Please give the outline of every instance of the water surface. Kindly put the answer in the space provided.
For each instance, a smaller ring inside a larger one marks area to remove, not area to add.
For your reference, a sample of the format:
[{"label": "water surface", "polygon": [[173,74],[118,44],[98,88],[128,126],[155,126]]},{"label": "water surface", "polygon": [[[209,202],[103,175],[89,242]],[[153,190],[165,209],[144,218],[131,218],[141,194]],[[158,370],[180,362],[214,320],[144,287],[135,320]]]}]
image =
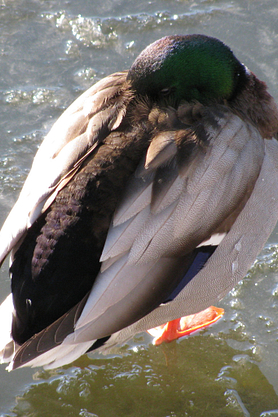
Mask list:
[{"label": "water surface", "polygon": [[[194,0],[157,0],[148,2],[140,0],[82,0],[76,1],[2,0],[0,8],[0,217],[1,224],[16,199],[30,167],[34,153],[48,130],[66,107],[83,91],[98,80],[115,71],[128,68],[140,51],[149,43],[165,35],[173,34],[202,33],[218,37],[231,47],[239,59],[268,84],[271,93],[278,102],[278,62],[278,5],[276,0],[260,1]],[[209,329],[174,343],[156,348],[151,345],[151,339],[145,335],[138,335],[130,343],[114,352],[107,358],[96,354],[82,358],[73,365],[49,373],[40,369],[25,369],[7,374],[4,364],[0,366],[0,416],[92,416],[96,417],[115,416],[222,416],[278,416],[278,371],[277,367],[278,347],[277,339],[278,295],[277,252],[278,232],[277,228],[246,278],[219,304],[226,309],[225,318]],[[0,274],[0,300],[9,293],[8,262],[6,262]]]}]

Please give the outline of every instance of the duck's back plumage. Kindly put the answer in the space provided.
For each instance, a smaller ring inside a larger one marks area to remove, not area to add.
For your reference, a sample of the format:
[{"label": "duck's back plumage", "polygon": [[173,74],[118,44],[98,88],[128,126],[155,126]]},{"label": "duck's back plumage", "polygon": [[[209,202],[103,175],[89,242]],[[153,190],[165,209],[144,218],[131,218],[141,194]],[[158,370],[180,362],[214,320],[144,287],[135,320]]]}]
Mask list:
[{"label": "duck's back plumage", "polygon": [[7,255],[26,231],[49,206],[54,200],[58,192],[66,185],[79,169],[83,161],[107,135],[109,131],[116,129],[123,119],[126,109],[126,105],[131,97],[124,83],[127,72],[113,74],[97,83],[79,97],[62,115],[53,126],[40,147],[33,161],[32,170],[25,183],[18,199],[1,230],[0,251],[1,264]]},{"label": "duck's back plumage", "polygon": [[[11,367],[44,365],[55,367],[70,362],[91,348],[123,340],[131,335],[182,315],[191,314],[207,307],[221,298],[245,275],[277,222],[278,210],[278,146],[275,140],[266,139],[254,122],[224,102],[207,104],[182,102],[176,106],[164,99],[154,100],[136,93],[127,74],[123,72],[109,76],[92,87],[70,106],[52,128],[39,150],[19,199],[3,227],[2,260],[12,248],[12,287],[14,308],[11,337],[7,336],[3,345],[2,359],[13,361]],[[278,124],[277,113],[272,124]],[[5,305],[10,306],[10,298]]]}]

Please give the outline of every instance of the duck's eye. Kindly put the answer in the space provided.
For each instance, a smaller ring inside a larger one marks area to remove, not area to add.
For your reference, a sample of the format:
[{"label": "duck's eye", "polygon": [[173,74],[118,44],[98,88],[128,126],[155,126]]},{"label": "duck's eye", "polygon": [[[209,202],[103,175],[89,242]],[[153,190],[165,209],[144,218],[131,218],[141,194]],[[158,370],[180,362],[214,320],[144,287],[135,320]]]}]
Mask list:
[{"label": "duck's eye", "polygon": [[165,88],[160,91],[161,95],[165,97],[166,96],[170,95],[171,92],[172,94],[173,88],[169,87],[170,88]]}]

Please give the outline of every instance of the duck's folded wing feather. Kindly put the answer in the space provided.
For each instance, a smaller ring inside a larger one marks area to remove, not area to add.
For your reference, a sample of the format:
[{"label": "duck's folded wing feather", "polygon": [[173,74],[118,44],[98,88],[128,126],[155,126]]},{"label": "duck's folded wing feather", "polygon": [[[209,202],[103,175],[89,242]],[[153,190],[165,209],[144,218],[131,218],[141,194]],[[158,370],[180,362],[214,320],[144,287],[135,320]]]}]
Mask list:
[{"label": "duck's folded wing feather", "polygon": [[60,189],[64,187],[79,168],[83,161],[106,136],[108,132],[117,128],[125,114],[127,101],[131,97],[127,94],[123,94],[124,84],[126,77],[126,72],[114,74],[104,79],[89,89],[74,102],[62,115],[53,126],[40,147],[34,159],[33,165],[17,201],[2,228],[0,235],[0,264],[9,252],[44,210],[45,211],[54,199]]},{"label": "duck's folded wing feather", "polygon": [[[201,152],[192,163],[195,169],[191,171],[190,166],[182,175],[183,187],[175,180],[180,193],[174,190],[175,199],[169,199],[169,203],[163,210],[152,212],[152,197],[147,192],[150,182],[156,181],[156,177],[145,180],[146,199],[149,203],[139,214],[135,208],[134,215],[121,224],[112,225],[108,235],[102,258],[104,264],[103,271],[99,274],[79,320],[76,325],[75,340],[84,340],[81,334],[99,337],[112,333],[138,319],[147,312],[147,305],[153,297],[161,302],[160,294],[155,298],[157,288],[169,285],[178,276],[185,272],[186,258],[194,249],[217,231],[221,232],[225,231],[225,222],[234,212],[236,217],[238,208],[242,209],[242,204],[250,195],[259,175],[264,156],[264,142],[257,130],[234,115],[218,120],[218,126],[210,132],[210,139],[205,154]],[[97,322],[102,323],[102,335],[97,332]],[[178,164],[174,163],[177,177],[179,176]],[[139,188],[138,200],[142,198],[142,188]],[[130,305],[136,314],[130,315]],[[121,206],[118,212],[127,212]],[[135,178],[130,181],[135,183],[139,180]],[[105,262],[109,262],[109,268],[105,267]],[[111,257],[116,257],[113,265]],[[136,298],[136,292],[141,295]],[[92,332],[87,328],[91,327]]]},{"label": "duck's folded wing feather", "polygon": [[[125,207],[125,196],[123,198],[107,237],[102,259],[104,265],[96,280],[82,312],[72,329],[72,319],[69,325],[69,334],[62,343],[51,367],[63,357],[63,345],[73,347],[79,343],[88,343],[119,331],[123,328],[144,330],[186,314],[190,314],[207,307],[221,297],[242,278],[267,239],[277,220],[278,205],[277,200],[278,169],[275,157],[278,153],[276,141],[265,142],[256,129],[229,112],[215,124],[206,123],[208,140],[204,152],[202,146],[190,163],[185,164],[170,152],[170,160],[154,168],[154,172],[142,173],[141,179],[135,174],[127,188],[128,192],[133,191],[130,202],[135,212]],[[192,251],[215,234],[227,234],[201,271],[191,280],[174,300],[161,306],[186,272],[191,261]],[[171,187],[166,183],[166,190],[160,187],[162,197],[152,191],[164,172],[170,168],[174,174],[170,176]],[[28,349],[33,352],[42,334],[34,337],[27,350],[24,346],[18,351],[15,360],[20,362],[21,349],[28,356]],[[47,329],[49,333],[48,342],[53,337],[55,347],[55,324]],[[266,207],[265,201],[271,201],[270,208]],[[159,199],[159,204],[153,204],[153,199]],[[136,201],[140,202],[139,213]],[[253,216],[252,223],[248,216]],[[127,334],[122,330],[121,335]],[[274,179],[270,178],[270,171]]]},{"label": "duck's folded wing feather", "polygon": [[278,144],[276,139],[265,140],[265,155],[261,170],[252,193],[245,206],[237,218],[230,230],[209,259],[204,267],[184,288],[172,302],[161,305],[152,312],[135,323],[112,336],[116,343],[120,343],[134,334],[154,327],[159,323],[163,323],[182,316],[196,313],[220,300],[245,276],[253,261],[259,253],[276,225],[278,218]]},{"label": "duck's folded wing feather", "polygon": [[[216,231],[217,227],[246,199],[251,191],[258,176],[264,155],[264,142],[256,129],[242,122],[240,118],[230,114],[227,123],[226,118],[220,120],[214,132],[211,128],[209,143],[204,154],[201,148],[192,162],[182,169],[182,175],[176,160],[172,161],[170,180],[170,188],[164,180],[166,191],[161,185],[161,179],[167,176],[169,169],[168,165],[156,171],[156,175],[140,178],[133,178],[127,188],[127,192],[122,199],[122,203],[116,213],[108,235],[101,259],[105,263],[111,257],[118,256],[129,249],[128,264],[146,263],[164,256],[177,256],[191,250]],[[152,192],[158,183],[160,183],[160,194]]]}]

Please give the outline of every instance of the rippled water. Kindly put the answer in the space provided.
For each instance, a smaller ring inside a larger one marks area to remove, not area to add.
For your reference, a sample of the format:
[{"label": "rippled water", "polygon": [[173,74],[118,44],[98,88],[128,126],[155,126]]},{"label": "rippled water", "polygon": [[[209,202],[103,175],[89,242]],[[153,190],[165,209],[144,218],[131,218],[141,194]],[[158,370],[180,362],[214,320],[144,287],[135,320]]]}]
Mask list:
[{"label": "rippled water", "polygon": [[[271,92],[278,102],[277,70],[278,64],[278,0],[259,1],[193,0],[158,0],[154,1],[130,0],[81,0],[77,1],[1,0],[0,5],[0,123],[1,127],[0,150],[0,223],[4,219],[15,200],[25,179],[34,154],[44,135],[63,110],[83,91],[96,81],[114,71],[127,68],[142,49],[151,42],[167,34],[203,33],[218,37],[227,43],[244,63],[268,84]],[[84,356],[72,366],[51,372],[27,369],[8,374],[3,364],[0,368],[0,416],[92,416],[157,416],[161,417],[198,416],[278,416],[278,345],[277,341],[278,317],[278,227],[247,277],[220,304],[226,311],[224,318],[212,327],[193,336],[158,348],[151,345],[151,339],[145,335],[138,335],[127,345],[112,353],[108,358],[96,355]],[[8,266],[6,262],[0,276],[0,299],[4,298],[9,290]]]}]

